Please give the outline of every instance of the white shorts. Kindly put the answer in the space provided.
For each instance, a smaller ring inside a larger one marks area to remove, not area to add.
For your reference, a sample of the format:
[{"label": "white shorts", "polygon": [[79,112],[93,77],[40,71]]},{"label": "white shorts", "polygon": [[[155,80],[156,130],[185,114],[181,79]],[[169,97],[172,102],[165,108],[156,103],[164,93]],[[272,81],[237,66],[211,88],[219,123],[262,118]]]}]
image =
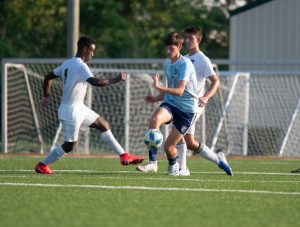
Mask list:
[{"label": "white shorts", "polygon": [[195,119],[193,123],[189,128],[186,133],[187,134],[189,134],[194,135],[195,131],[195,126],[197,121],[202,114],[203,110],[203,108],[201,108],[201,110],[197,112],[197,115],[196,113]]},{"label": "white shorts", "polygon": [[82,115],[78,119],[74,120],[60,120],[62,124],[64,140],[67,142],[74,142],[78,140],[79,132],[80,131],[85,131],[91,124],[95,122],[95,121],[99,116],[98,114],[89,108],[85,106],[84,106],[82,111]]}]

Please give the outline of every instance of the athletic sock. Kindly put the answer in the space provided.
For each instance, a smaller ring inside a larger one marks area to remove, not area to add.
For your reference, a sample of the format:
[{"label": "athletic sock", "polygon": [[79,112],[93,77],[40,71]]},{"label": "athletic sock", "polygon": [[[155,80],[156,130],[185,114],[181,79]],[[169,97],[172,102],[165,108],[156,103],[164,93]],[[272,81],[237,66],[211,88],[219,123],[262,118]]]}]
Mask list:
[{"label": "athletic sock", "polygon": [[219,160],[217,155],[210,149],[204,144],[200,144],[200,145],[196,152],[200,154],[200,155],[206,159],[211,161],[217,164],[219,164]]},{"label": "athletic sock", "polygon": [[175,165],[177,160],[177,157],[173,157],[175,158],[168,158],[169,165]]},{"label": "athletic sock", "polygon": [[181,170],[186,170],[187,167],[186,164],[187,147],[186,143],[179,143],[181,144],[177,144],[176,146],[178,154],[178,158],[179,168]]},{"label": "athletic sock", "polygon": [[124,149],[122,147],[115,138],[110,130],[108,130],[106,131],[102,133],[101,132],[101,137],[106,144],[110,146],[110,147],[114,152],[120,156],[121,155],[125,153]]},{"label": "athletic sock", "polygon": [[61,157],[67,153],[63,150],[62,146],[58,146],[56,147],[51,151],[49,153],[44,159],[42,162],[43,164],[47,165],[51,164],[56,161]]},{"label": "athletic sock", "polygon": [[149,161],[157,161],[157,157],[158,149],[154,147],[150,147],[152,148],[149,148]]}]

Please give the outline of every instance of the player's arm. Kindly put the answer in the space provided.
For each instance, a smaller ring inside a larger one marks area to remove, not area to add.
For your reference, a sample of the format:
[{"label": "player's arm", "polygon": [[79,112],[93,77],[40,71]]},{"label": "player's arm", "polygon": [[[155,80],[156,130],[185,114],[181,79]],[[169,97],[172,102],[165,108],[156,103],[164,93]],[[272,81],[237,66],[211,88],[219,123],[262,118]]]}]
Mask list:
[{"label": "player's arm", "polygon": [[49,98],[51,90],[52,82],[52,80],[57,78],[59,77],[55,75],[53,71],[51,72],[44,77],[43,90],[43,96],[40,102],[41,106],[44,107],[48,105],[49,103]]},{"label": "player's arm", "polygon": [[211,81],[211,84],[209,88],[204,95],[205,96],[200,97],[199,100],[199,106],[202,107],[206,104],[211,97],[214,96],[214,95],[217,91],[220,85],[219,79],[217,75],[212,75],[207,78]]},{"label": "player's arm", "polygon": [[126,79],[126,74],[124,73],[120,73],[116,78],[110,79],[103,79],[99,78],[91,77],[88,78],[87,81],[88,82],[92,85],[94,86],[101,87],[117,83],[123,81],[127,80]]},{"label": "player's arm", "polygon": [[159,80],[159,76],[160,75],[156,74],[154,75],[153,76],[153,87],[158,90],[164,93],[166,93],[177,96],[181,96],[183,95],[186,84],[186,81],[184,80],[180,80],[176,88],[171,88],[160,85]]}]

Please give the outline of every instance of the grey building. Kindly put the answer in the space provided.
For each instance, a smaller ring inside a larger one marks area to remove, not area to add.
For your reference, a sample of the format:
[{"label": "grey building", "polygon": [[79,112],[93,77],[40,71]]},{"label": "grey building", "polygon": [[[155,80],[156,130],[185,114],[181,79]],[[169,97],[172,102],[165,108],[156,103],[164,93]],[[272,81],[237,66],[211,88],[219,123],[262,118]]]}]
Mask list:
[{"label": "grey building", "polygon": [[[247,153],[251,155],[267,155],[300,156],[300,41],[300,0],[258,0],[230,12],[230,46],[229,54],[231,62],[230,65],[230,70],[251,72],[248,95],[249,109],[246,115],[249,120],[245,126],[248,130],[247,137]],[[235,115],[228,113],[228,119],[235,123]],[[232,113],[238,112],[238,109]]]},{"label": "grey building", "polygon": [[249,66],[235,66],[230,69],[245,69],[245,68],[258,70],[261,69],[284,70],[300,70],[300,13],[300,0],[258,0],[254,2],[237,9],[230,12],[230,59],[235,61],[260,62],[261,64]]}]

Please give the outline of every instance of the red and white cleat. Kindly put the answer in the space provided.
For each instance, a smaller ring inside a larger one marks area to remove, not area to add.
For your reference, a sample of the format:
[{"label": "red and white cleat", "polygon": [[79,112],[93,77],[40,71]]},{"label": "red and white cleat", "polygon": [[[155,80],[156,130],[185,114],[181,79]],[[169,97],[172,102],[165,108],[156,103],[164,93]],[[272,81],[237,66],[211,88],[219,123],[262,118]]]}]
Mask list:
[{"label": "red and white cleat", "polygon": [[144,157],[142,156],[137,156],[127,153],[123,153],[125,154],[120,155],[120,161],[122,165],[136,165],[142,163],[144,161]]},{"label": "red and white cleat", "polygon": [[49,167],[49,166],[44,164],[40,162],[35,166],[35,170],[37,173],[44,174],[53,174],[53,172]]}]

